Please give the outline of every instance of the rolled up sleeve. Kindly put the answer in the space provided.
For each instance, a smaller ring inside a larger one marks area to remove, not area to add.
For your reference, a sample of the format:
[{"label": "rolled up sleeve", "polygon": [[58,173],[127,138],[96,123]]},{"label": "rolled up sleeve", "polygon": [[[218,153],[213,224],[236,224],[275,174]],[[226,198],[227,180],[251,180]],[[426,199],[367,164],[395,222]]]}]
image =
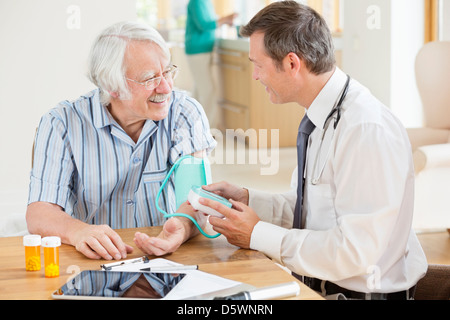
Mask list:
[{"label": "rolled up sleeve", "polygon": [[70,153],[70,148],[66,139],[67,133],[65,126],[61,120],[50,113],[42,117],[37,133],[35,143],[33,166],[30,176],[30,186],[28,204],[41,201],[56,204],[65,208],[72,193],[70,186],[72,181],[74,168]]}]

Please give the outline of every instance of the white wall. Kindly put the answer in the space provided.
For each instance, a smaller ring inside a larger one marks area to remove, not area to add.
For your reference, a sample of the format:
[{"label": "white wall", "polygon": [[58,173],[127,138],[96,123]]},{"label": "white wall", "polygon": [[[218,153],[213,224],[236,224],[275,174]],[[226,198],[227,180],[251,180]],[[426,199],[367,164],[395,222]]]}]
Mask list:
[{"label": "white wall", "polygon": [[441,19],[441,23],[440,23],[442,28],[440,36],[440,40],[443,41],[450,41],[450,0],[441,0],[441,4],[442,12],[440,17]]},{"label": "white wall", "polygon": [[392,109],[407,127],[418,127],[422,126],[422,104],[416,83],[415,70],[415,61],[417,54],[424,44],[424,5],[423,0],[396,0],[391,2],[391,75],[391,98],[390,105]]},{"label": "white wall", "polygon": [[424,12],[423,0],[344,0],[343,70],[369,88],[376,97],[393,110],[406,127],[416,127],[422,125],[422,116],[420,99],[415,82],[414,63],[417,53],[423,44]]},{"label": "white wall", "polygon": [[[391,62],[390,57],[390,44],[391,40],[390,31],[390,0],[344,0],[343,64],[344,71],[370,89],[375,96],[388,106],[390,102],[390,86],[391,82],[390,75]],[[368,14],[367,11],[374,3],[380,9],[379,21],[372,21],[372,14]],[[372,23],[378,23],[378,27],[370,30],[367,26],[369,20],[372,29]]]},{"label": "white wall", "polygon": [[42,115],[62,100],[71,100],[95,88],[86,78],[86,59],[92,42],[97,34],[106,27],[118,21],[136,19],[136,0],[1,0],[0,5],[0,111],[2,122],[0,130],[0,234],[2,225],[2,218],[9,214],[23,215],[26,207],[31,159],[31,149],[36,128]]}]

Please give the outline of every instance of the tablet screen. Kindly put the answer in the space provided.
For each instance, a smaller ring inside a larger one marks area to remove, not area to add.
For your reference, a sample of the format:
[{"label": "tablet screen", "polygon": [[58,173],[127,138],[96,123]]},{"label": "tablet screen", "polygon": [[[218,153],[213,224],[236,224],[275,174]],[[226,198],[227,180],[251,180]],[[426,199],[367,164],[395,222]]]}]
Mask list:
[{"label": "tablet screen", "polygon": [[159,299],[163,298],[183,279],[186,274],[153,273],[131,272],[99,271],[86,270],[77,275],[53,294],[53,298],[70,299],[76,297],[80,298],[87,297],[110,298],[131,298],[154,299]]}]

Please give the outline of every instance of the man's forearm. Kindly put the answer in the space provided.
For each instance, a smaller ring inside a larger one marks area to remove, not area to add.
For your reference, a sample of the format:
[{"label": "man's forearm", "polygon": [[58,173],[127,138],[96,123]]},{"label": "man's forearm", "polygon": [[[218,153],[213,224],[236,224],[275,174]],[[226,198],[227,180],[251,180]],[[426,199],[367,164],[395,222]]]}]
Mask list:
[{"label": "man's forearm", "polygon": [[[185,241],[186,241],[195,236],[199,234],[200,232],[198,229],[190,219],[185,218],[181,218],[182,223],[185,225],[186,232],[186,236],[184,240]],[[194,213],[196,214],[191,215],[197,222],[199,226],[203,229],[205,228],[206,222],[206,217],[203,213],[199,212]]]},{"label": "man's forearm", "polygon": [[77,230],[87,225],[83,222],[73,218],[63,211],[61,207],[50,203],[41,202],[37,202],[29,205],[26,212],[26,218],[28,231],[33,234],[39,234],[42,236],[56,236],[60,237],[63,243],[69,244],[73,245],[72,234],[72,230]]}]

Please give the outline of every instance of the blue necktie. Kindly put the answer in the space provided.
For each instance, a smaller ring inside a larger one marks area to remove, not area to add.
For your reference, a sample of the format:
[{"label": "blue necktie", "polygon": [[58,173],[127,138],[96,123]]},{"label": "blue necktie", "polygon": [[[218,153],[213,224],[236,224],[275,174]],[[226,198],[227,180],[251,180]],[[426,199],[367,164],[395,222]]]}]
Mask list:
[{"label": "blue necktie", "polygon": [[309,136],[315,128],[315,126],[305,114],[299,126],[297,142],[298,169],[298,181],[297,196],[297,200],[294,213],[294,219],[293,228],[299,229],[301,228],[302,214],[303,195],[304,181],[304,173],[306,158],[306,153],[308,144],[308,140]]}]

